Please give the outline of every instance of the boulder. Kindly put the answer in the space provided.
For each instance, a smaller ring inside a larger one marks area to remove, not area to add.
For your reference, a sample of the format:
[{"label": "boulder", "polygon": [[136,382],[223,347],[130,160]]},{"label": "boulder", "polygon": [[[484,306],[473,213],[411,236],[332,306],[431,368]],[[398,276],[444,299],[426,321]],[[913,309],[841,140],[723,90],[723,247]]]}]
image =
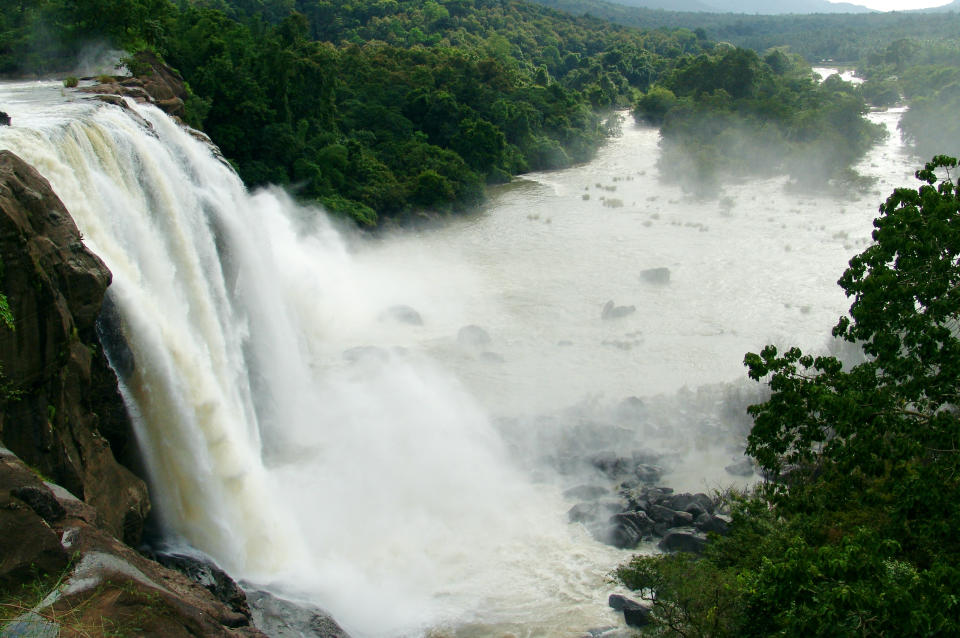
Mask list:
[{"label": "boulder", "polygon": [[247,595],[255,626],[272,638],[351,638],[326,611],[308,603],[290,601],[265,591],[250,591]]},{"label": "boulder", "polygon": [[706,533],[713,532],[724,536],[727,533],[732,520],[730,516],[719,514],[715,515],[713,514],[705,513],[695,519],[695,527],[699,530]]},{"label": "boulder", "polygon": [[589,522],[607,519],[612,515],[622,511],[622,504],[619,500],[611,499],[603,499],[601,500],[579,503],[573,506],[568,512],[568,520],[571,522]]},{"label": "boulder", "polygon": [[245,594],[238,584],[223,570],[210,559],[182,554],[174,553],[156,553],[153,558],[162,565],[180,572],[209,591],[219,600],[236,612],[249,619],[250,612]]},{"label": "boulder", "polygon": [[650,608],[644,606],[640,606],[636,608],[625,608],[623,611],[625,623],[629,626],[639,628],[648,625],[650,622],[650,616],[651,612]]},{"label": "boulder", "polygon": [[632,549],[645,539],[650,537],[653,532],[655,524],[645,512],[639,511],[632,512],[622,512],[611,517],[603,538],[601,540],[606,543],[622,549]]},{"label": "boulder", "polygon": [[12,122],[10,116],[6,112],[0,111],[0,126],[10,126]]},{"label": "boulder", "polygon": [[658,545],[661,550],[671,552],[680,552],[701,553],[706,545],[707,539],[706,535],[693,528],[675,528],[667,530],[663,538]]},{"label": "boulder", "polygon": [[605,320],[615,319],[627,316],[634,313],[636,311],[636,307],[632,305],[628,306],[619,306],[615,305],[614,301],[610,300],[603,307],[601,314],[601,318]]},{"label": "boulder", "polygon": [[626,608],[631,607],[635,608],[641,606],[641,604],[625,596],[618,594],[611,594],[608,598],[608,606],[617,611],[621,611]]},{"label": "boulder", "polygon": [[388,308],[381,313],[379,317],[380,321],[391,321],[404,324],[416,326],[422,326],[424,322],[419,312],[407,305],[395,305]]},{"label": "boulder", "polygon": [[640,276],[643,280],[651,284],[664,285],[670,283],[671,273],[669,269],[670,268],[662,267],[641,270]]},{"label": "boulder", "polygon": [[132,427],[118,389],[116,376],[108,364],[96,330],[96,322],[111,275],[104,263],[84,246],[77,227],[47,181],[31,167],[9,151],[0,151],[0,264],[0,290],[8,302],[10,324],[0,320],[0,359],[2,363],[4,412],[0,413],[0,439],[15,455],[96,509],[104,527],[117,537],[133,544],[138,543],[150,506],[145,483],[117,461],[114,451],[121,453],[133,448]]},{"label": "boulder", "polygon": [[[0,594],[17,589],[20,584],[44,576],[55,576],[65,569],[69,561],[69,555],[60,542],[60,537],[45,519],[43,514],[60,513],[49,501],[57,501],[38,477],[25,466],[8,450],[0,447]],[[16,495],[27,496],[25,500]]]}]

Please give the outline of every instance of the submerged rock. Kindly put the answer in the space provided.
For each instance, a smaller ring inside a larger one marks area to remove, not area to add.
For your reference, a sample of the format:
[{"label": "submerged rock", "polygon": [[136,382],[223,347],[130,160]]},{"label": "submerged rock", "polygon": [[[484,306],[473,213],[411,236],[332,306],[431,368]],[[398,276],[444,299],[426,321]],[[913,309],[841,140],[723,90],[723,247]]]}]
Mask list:
[{"label": "submerged rock", "polygon": [[614,301],[610,300],[604,306],[601,312],[601,318],[605,320],[609,320],[624,317],[634,313],[636,311],[636,307],[632,305],[628,306],[619,306],[615,305]]},{"label": "submerged rock", "polygon": [[672,272],[667,267],[660,267],[658,268],[653,268],[641,271],[640,275],[643,280],[649,283],[661,285],[669,284]]},{"label": "submerged rock", "polygon": [[486,330],[479,326],[471,324],[463,327],[458,331],[457,338],[458,343],[462,346],[468,347],[483,348],[491,343],[491,338],[489,334]]},{"label": "submerged rock", "polygon": [[422,317],[418,311],[411,307],[406,305],[394,305],[382,312],[378,318],[382,321],[391,320],[400,323],[417,326],[422,326],[424,323]]}]

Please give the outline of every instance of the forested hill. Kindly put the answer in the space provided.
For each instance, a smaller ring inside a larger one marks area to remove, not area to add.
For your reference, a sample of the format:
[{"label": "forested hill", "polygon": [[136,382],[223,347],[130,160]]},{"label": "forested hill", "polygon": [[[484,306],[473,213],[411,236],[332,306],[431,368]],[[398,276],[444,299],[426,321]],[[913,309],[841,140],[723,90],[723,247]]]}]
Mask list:
[{"label": "forested hill", "polygon": [[687,30],[643,32],[584,17],[574,18],[535,4],[504,0],[386,0],[333,2],[325,0],[98,0],[15,0],[0,4],[0,73],[18,76],[69,70],[86,44],[105,40],[128,51],[151,48],[182,73],[195,94],[188,102],[188,122],[205,128],[250,186],[268,183],[288,184],[303,199],[316,201],[367,226],[422,210],[465,209],[480,201],[484,185],[528,170],[560,167],[587,160],[608,134],[601,112],[628,106],[678,55],[699,53],[706,43]]},{"label": "forested hill", "polygon": [[907,12],[854,14],[770,15],[748,15],[733,13],[706,13],[648,9],[599,0],[534,0],[538,3],[576,15],[586,14],[640,29],[685,28],[697,31],[707,38],[763,52],[770,48],[784,46],[813,63],[825,60],[853,63],[859,61],[864,52],[883,48],[898,39],[908,38],[920,41],[933,41],[953,38],[960,30],[960,12]]}]

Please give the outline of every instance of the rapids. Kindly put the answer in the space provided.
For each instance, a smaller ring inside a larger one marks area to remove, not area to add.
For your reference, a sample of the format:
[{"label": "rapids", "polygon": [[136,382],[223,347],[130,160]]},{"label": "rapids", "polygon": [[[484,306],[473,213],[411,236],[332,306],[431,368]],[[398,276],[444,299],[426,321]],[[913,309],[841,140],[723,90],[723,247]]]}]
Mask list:
[{"label": "rapids", "polygon": [[[742,448],[745,404],[760,395],[743,380],[742,354],[771,342],[825,349],[830,328],[847,304],[835,282],[850,256],[866,244],[877,205],[895,185],[909,184],[916,163],[899,144],[896,110],[870,115],[894,133],[864,160],[861,171],[878,179],[871,191],[839,200],[820,193],[796,195],[778,178],[731,184],[717,201],[696,201],[657,180],[658,133],[629,123],[587,166],[526,176],[496,191],[481,212],[428,229],[397,231],[373,239],[357,236],[275,188],[250,193],[210,149],[154,108],[132,105],[129,111],[81,97],[50,82],[0,85],[0,109],[12,115],[13,127],[0,127],[0,147],[16,152],[46,176],[73,215],[88,244],[114,272],[109,297],[117,305],[134,364],[121,375],[122,391],[135,420],[162,529],[171,547],[195,547],[250,584],[325,607],[357,638],[408,636],[580,636],[585,629],[621,623],[606,604],[609,570],[630,555],[595,542],[581,526],[567,524],[563,489],[593,477],[559,475],[552,460],[611,443],[657,448],[671,459],[666,485],[704,491],[734,482],[722,469]],[[621,317],[601,319],[606,302],[635,309]],[[473,324],[473,341],[457,334]]]}]

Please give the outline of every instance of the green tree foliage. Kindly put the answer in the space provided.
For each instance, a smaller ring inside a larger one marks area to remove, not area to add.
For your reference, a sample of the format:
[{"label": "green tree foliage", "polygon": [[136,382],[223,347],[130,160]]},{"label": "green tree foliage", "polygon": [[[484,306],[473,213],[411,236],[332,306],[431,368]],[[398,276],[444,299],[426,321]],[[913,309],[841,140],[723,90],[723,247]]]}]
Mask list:
[{"label": "green tree foliage", "polygon": [[[839,283],[853,300],[849,314],[839,320],[833,334],[862,347],[863,362],[846,366],[834,357],[805,355],[795,347],[782,352],[771,346],[744,357],[751,378],[769,383],[771,398],[748,409],[755,419],[746,450],[773,480],[735,502],[730,536],[713,540],[703,558],[637,559],[617,571],[622,581],[635,588],[652,588],[657,597],[655,634],[718,636],[824,635],[837,636],[935,636],[960,634],[960,534],[960,418],[957,394],[960,383],[960,192],[951,174],[957,160],[939,155],[916,174],[923,183],[919,188],[897,188],[880,208],[871,246],[853,258]],[[710,618],[716,622],[707,632],[701,629]],[[688,583],[705,581],[701,590]]]}]

